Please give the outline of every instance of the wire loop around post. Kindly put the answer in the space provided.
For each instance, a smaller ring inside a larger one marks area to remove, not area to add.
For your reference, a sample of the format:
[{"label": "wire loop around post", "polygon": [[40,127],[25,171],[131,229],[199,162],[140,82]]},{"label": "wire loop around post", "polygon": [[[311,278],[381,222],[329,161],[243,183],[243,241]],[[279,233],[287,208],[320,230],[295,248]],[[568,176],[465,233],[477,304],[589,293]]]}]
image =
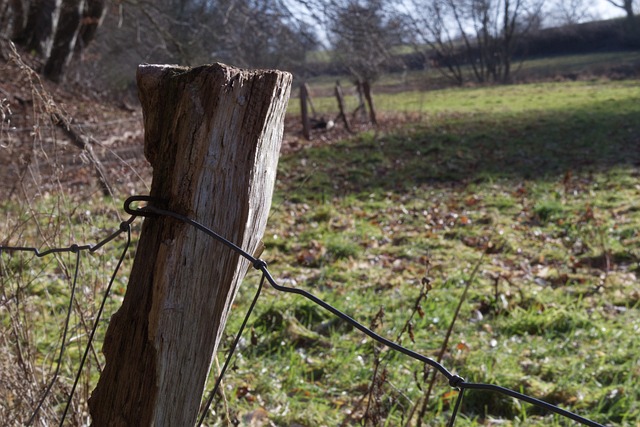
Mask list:
[{"label": "wire loop around post", "polygon": [[166,204],[167,200],[155,197],[149,196],[138,195],[134,195],[126,199],[124,203],[124,210],[129,214],[133,216],[148,217],[158,217],[163,215],[154,212],[144,211],[145,207],[133,209],[131,206],[132,203],[137,202],[143,202],[152,203],[158,207],[162,206]]}]

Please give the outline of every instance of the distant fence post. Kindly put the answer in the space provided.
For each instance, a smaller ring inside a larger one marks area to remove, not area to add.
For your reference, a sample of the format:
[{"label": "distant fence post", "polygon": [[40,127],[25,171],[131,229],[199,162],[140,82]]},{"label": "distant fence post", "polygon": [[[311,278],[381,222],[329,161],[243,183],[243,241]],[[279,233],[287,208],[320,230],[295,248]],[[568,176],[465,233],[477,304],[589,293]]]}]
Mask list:
[{"label": "distant fence post", "polygon": [[378,126],[377,118],[374,106],[373,99],[371,92],[371,86],[369,81],[365,80],[362,84],[362,89],[369,108],[369,118],[371,122],[374,126]]},{"label": "distant fence post", "polygon": [[344,123],[345,127],[348,132],[352,132],[348,117],[347,118],[346,112],[344,98],[339,79],[338,81],[337,79],[335,87],[335,95],[337,99],[339,110],[339,115],[338,117],[342,119]]},{"label": "distant fence post", "polygon": [[310,128],[310,124],[308,110],[308,102],[309,94],[308,87],[305,82],[300,85],[299,93],[301,112],[301,117],[303,128],[303,135],[306,140],[311,140]]},{"label": "distant fence post", "polygon": [[[196,229],[171,218],[145,218],[123,305],[112,318],[103,345],[106,364],[89,402],[93,426],[191,426],[195,424],[208,372],[223,331],[237,289],[249,266],[245,259]],[[145,124],[145,155],[153,167],[151,196],[167,200],[168,209],[195,219],[251,253],[256,250],[264,231],[270,206],[283,130],[283,122],[292,79],[290,74],[277,71],[247,71],[217,64],[194,68],[145,64],[138,68],[137,79]]]}]

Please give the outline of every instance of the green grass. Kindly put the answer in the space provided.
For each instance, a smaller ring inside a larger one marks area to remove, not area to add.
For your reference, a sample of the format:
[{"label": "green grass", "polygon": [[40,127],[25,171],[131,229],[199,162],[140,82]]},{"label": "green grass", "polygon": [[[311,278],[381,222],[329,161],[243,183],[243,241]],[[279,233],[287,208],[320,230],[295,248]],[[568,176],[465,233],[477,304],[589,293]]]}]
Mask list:
[{"label": "green grass", "polygon": [[[500,114],[512,115],[542,110],[548,115],[558,111],[589,109],[588,113],[593,116],[611,110],[619,100],[633,99],[632,94],[638,85],[637,80],[607,81],[590,81],[533,83],[521,85],[513,85],[443,89],[425,92],[416,91],[392,93],[377,92],[374,100],[377,111],[382,114],[422,114],[425,118],[432,115],[445,114],[449,116],[462,115],[465,120],[467,115]],[[331,96],[313,98],[314,105],[319,114],[337,113],[336,100]],[[299,114],[299,102],[295,99],[290,102],[289,114]],[[352,111],[357,105],[356,97],[347,97],[347,110]],[[589,120],[588,114],[584,119]]]},{"label": "green grass", "polygon": [[[375,99],[387,111],[421,113],[421,120],[387,133],[368,132],[337,143],[310,146],[282,157],[263,255],[278,283],[308,290],[381,334],[429,357],[436,358],[466,283],[472,281],[443,358],[444,365],[470,381],[497,384],[561,406],[602,423],[633,426],[640,422],[639,360],[640,304],[637,275],[640,270],[640,187],[638,167],[640,163],[640,82],[631,80],[536,84],[487,88],[459,88],[424,93],[388,94]],[[307,300],[267,288],[261,297],[224,384],[229,416],[247,424],[260,413],[279,426],[359,425],[369,403],[369,425],[401,426],[428,386],[422,364],[380,347]],[[21,295],[29,328],[22,342],[38,347],[32,359],[41,366],[51,366],[70,278],[59,265],[73,266],[73,259],[50,262],[2,254],[2,283],[6,292]],[[61,206],[58,198],[35,201],[35,208],[21,217],[17,207],[6,204],[2,235],[10,234],[13,242],[35,243],[42,234],[55,236],[54,243],[96,241],[120,223],[113,209],[96,198],[83,202],[71,197]],[[495,393],[467,391],[456,425],[568,425],[567,421]],[[103,289],[121,246],[120,242],[83,261],[81,295],[88,300],[87,319],[95,312],[95,296]],[[448,421],[455,396],[442,377],[436,381],[423,425],[443,425]],[[219,356],[222,360],[260,279],[254,272],[246,278],[233,309]],[[130,258],[118,280],[106,320],[119,304],[131,263]],[[11,337],[12,313],[20,308],[6,303],[0,309],[4,337]],[[219,403],[208,425],[223,425],[224,404]],[[375,363],[379,362],[378,391],[369,399]],[[95,385],[96,372],[85,377],[85,394]],[[72,374],[74,359],[65,364],[65,385]],[[83,322],[73,323],[81,343]],[[41,231],[33,228],[33,218],[40,218]],[[79,204],[71,216],[61,213]],[[81,349],[77,343],[72,353],[75,359]],[[424,298],[425,282],[432,287]]]},{"label": "green grass", "polygon": [[[446,90],[427,93],[378,96],[378,105],[392,105],[389,110],[409,109],[415,97],[429,98],[422,122],[388,134],[366,134],[323,147],[313,146],[281,159],[274,213],[270,222],[265,255],[277,277],[316,294],[368,325],[383,306],[386,317],[377,330],[387,337],[397,338],[418,296],[424,274],[431,276],[433,288],[422,305],[424,317],[416,316],[412,323],[415,342],[405,332],[402,343],[435,358],[463,286],[476,262],[481,264],[457,324],[443,363],[471,381],[499,384],[557,404],[600,422],[635,426],[640,417],[636,334],[640,327],[639,296],[635,283],[640,261],[637,247],[640,218],[638,172],[640,154],[635,147],[640,136],[638,81],[600,81]],[[261,403],[281,425],[316,425],[313,413],[281,410],[299,399],[302,406],[318,408],[325,426],[362,418],[374,364],[373,345],[359,333],[335,324],[336,332],[322,327],[331,320],[319,314],[316,319],[293,314],[308,329],[318,331],[327,339],[301,345],[287,342],[286,326],[269,347],[285,347],[274,354],[260,345],[247,349],[237,373],[240,379],[259,362],[271,372],[282,364],[281,352],[298,354],[284,363],[297,372],[299,393],[285,397],[266,392]],[[381,356],[387,371],[378,410],[387,425],[399,425],[425,389],[419,364],[385,351]],[[491,393],[467,392],[459,425],[477,425],[493,418],[509,425],[565,425],[564,421],[525,404]],[[452,404],[447,385],[438,381],[424,422],[437,426],[446,421]],[[304,300],[268,291],[264,298],[286,315]],[[273,332],[256,326],[258,341]]]},{"label": "green grass", "polygon": [[[540,108],[552,108],[561,96],[553,97],[544,89],[537,92],[525,90],[523,95],[519,85],[496,87],[471,87],[464,89],[468,96],[449,96],[448,90],[443,89],[453,84],[437,70],[430,68],[426,70],[384,74],[373,86],[376,107],[380,112],[393,114],[480,111],[510,111],[527,110],[536,105]],[[551,81],[556,81],[557,87],[567,99],[563,100],[562,108],[581,103],[591,104],[590,97],[598,98],[598,89],[602,89],[603,78],[621,82],[626,73],[634,73],[640,62],[640,52],[624,51],[532,58],[514,64],[514,78],[516,82],[544,82],[545,87]],[[332,117],[337,114],[338,110],[333,92],[336,80],[340,80],[349,112],[357,107],[357,98],[349,76],[319,76],[308,80],[314,105],[318,113]],[[300,108],[297,92],[294,88],[289,109],[290,114],[299,114]],[[465,83],[473,85],[473,79],[469,78]],[[579,78],[578,82],[566,81]],[[521,105],[510,106],[514,102]],[[628,83],[634,85],[632,79]],[[432,89],[427,92],[423,89]]]},{"label": "green grass", "polygon": [[[0,360],[0,412],[7,425],[24,425],[55,372],[77,264],[76,254],[62,253],[39,258],[30,252],[15,252],[3,251],[0,260]],[[9,202],[2,205],[3,219],[0,229],[0,241],[4,245],[33,246],[42,251],[56,247],[67,248],[72,244],[95,244],[117,230],[122,202],[61,192],[57,194],[43,193],[22,205]],[[81,358],[87,344],[87,339],[107,284],[125,244],[122,236],[95,253],[79,252],[78,276],[67,336],[67,344],[58,379],[49,398],[44,402],[38,419],[58,422]],[[126,259],[126,266],[115,280],[98,333],[74,398],[74,405],[83,405],[98,378],[98,367],[105,363],[99,352],[109,316],[121,305],[135,248],[134,242]],[[71,413],[66,420],[72,425],[80,425],[81,413]],[[133,227],[135,236],[139,231],[139,224]]]},{"label": "green grass", "polygon": [[575,74],[582,75],[583,78],[611,73],[618,74],[626,68],[636,66],[640,60],[640,53],[632,51],[626,51],[622,52],[606,52],[586,54],[581,54],[552,57],[530,59],[523,62],[520,74],[526,79],[561,78]]}]

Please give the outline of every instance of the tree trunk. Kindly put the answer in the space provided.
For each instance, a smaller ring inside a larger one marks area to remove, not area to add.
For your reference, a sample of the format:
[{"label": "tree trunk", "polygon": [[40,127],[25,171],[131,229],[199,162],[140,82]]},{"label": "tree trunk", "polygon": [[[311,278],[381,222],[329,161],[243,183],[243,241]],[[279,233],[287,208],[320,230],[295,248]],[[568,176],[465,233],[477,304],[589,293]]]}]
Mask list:
[{"label": "tree trunk", "polygon": [[81,24],[79,31],[78,38],[75,44],[75,48],[76,52],[79,52],[86,48],[95,37],[98,28],[101,24],[106,11],[106,0],[87,0],[83,14]]},{"label": "tree trunk", "polygon": [[621,9],[625,11],[628,23],[629,22],[633,21],[634,16],[634,12],[633,8],[634,0],[607,0],[607,2],[616,7]]},{"label": "tree trunk", "polygon": [[633,8],[633,0],[624,0],[623,7],[626,13],[626,18],[623,39],[626,45],[633,48],[638,48],[640,45],[640,27],[637,16],[635,16]]},{"label": "tree trunk", "polygon": [[629,20],[633,21],[634,15],[633,4],[633,0],[624,0],[623,7]]},{"label": "tree trunk", "polygon": [[14,40],[17,44],[21,45],[42,55],[46,56],[54,28],[54,13],[56,10],[56,0],[34,0],[30,2],[27,17],[27,21],[17,34]]},{"label": "tree trunk", "polygon": [[18,37],[22,31],[25,25],[25,15],[24,6],[22,0],[0,0],[0,34],[10,39],[14,39]]},{"label": "tree trunk", "polygon": [[55,82],[60,82],[62,78],[64,71],[73,54],[81,22],[81,15],[84,3],[84,0],[63,0],[60,9],[60,15],[58,20],[51,50],[43,70],[44,76]]},{"label": "tree trunk", "polygon": [[[212,358],[217,349],[233,299],[249,265],[245,259],[200,231],[172,218],[159,217],[145,219],[123,305],[111,320],[103,346],[106,364],[89,403],[93,426],[194,426]],[[145,120],[145,155],[153,167],[151,196],[165,199],[168,209],[195,219],[252,254],[257,247],[265,227],[270,206],[292,75],[276,71],[244,71],[217,64],[190,69],[173,66],[143,65],[138,68],[137,82]]]}]

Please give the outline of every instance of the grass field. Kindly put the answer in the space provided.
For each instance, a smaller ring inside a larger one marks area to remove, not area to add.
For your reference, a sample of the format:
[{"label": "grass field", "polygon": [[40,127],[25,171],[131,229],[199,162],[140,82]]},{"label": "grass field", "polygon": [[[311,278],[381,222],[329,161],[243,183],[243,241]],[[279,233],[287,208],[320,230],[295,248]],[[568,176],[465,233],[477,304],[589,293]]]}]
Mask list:
[{"label": "grass field", "polygon": [[[627,88],[636,86],[635,80],[623,80],[607,83],[600,79],[583,81],[569,81],[534,83],[523,85],[514,85],[445,89],[429,91],[387,92],[382,89],[376,95],[374,100],[377,112],[383,114],[406,114],[414,116],[433,114],[480,113],[502,113],[514,114],[534,110],[544,110],[548,113],[556,109],[565,111],[574,108],[596,109],[590,112],[595,114],[608,108],[606,102],[613,103],[621,96],[627,100]],[[334,96],[327,93],[320,87],[311,87],[320,95],[312,99],[318,115],[325,115],[330,118],[337,114],[337,105]],[[354,93],[346,97],[347,111],[353,111],[358,104]],[[289,114],[298,115],[300,106],[298,99],[293,99],[289,106]],[[555,96],[550,96],[549,90],[558,91]]]},{"label": "grass field", "polygon": [[[584,80],[595,80],[605,78],[619,79],[633,75],[637,75],[638,63],[640,63],[640,52],[634,51],[620,51],[618,52],[605,52],[556,56],[516,60],[513,64],[513,72],[512,77],[515,83],[547,81]],[[416,90],[433,90],[449,87],[453,83],[438,69],[430,67],[425,70],[413,70],[405,72],[391,73],[384,74],[375,82],[373,90],[376,94],[404,92]],[[333,90],[336,80],[340,80],[343,87],[348,87],[352,78],[346,75],[342,76],[323,76],[311,77],[307,82],[313,94],[324,97],[333,95]],[[465,85],[473,84],[472,69],[463,66],[463,74],[465,74]],[[330,111],[335,110],[334,101],[330,101]],[[291,104],[294,109],[298,109],[297,102]]]},{"label": "grass field", "polygon": [[[497,384],[553,403],[605,424],[634,426],[640,424],[640,302],[637,274],[640,270],[640,82],[600,80],[441,90],[424,93],[382,94],[375,99],[382,110],[419,118],[388,133],[370,131],[349,139],[302,149],[282,156],[263,256],[279,283],[306,289],[389,338],[429,357],[438,358],[451,322],[455,322],[442,355],[442,363],[469,381]],[[225,415],[246,425],[265,419],[278,426],[404,425],[415,408],[413,423],[425,407],[421,425],[443,425],[448,419],[455,394],[442,378],[437,377],[427,404],[422,403],[432,378],[422,365],[375,344],[308,301],[267,288],[261,298],[225,380],[225,404],[219,403],[208,425],[224,425]],[[29,377],[46,378],[53,370],[74,259],[61,258],[45,263],[28,256],[7,257],[2,256],[2,374],[0,410],[5,417],[28,407],[25,395],[2,388],[2,384],[28,384]],[[53,244],[74,239],[95,241],[118,226],[117,201],[53,196],[34,200],[30,211],[17,204],[4,204],[0,235],[11,235],[11,242],[36,241],[44,232]],[[95,303],[122,248],[121,241],[83,263],[81,297],[91,301],[75,318],[72,351],[47,414],[58,414],[85,336],[83,327],[95,312]],[[456,425],[569,425],[566,421],[496,394],[468,391]],[[258,277],[250,273],[236,301],[225,340],[228,346],[256,289]],[[100,357],[96,349],[93,374],[87,374],[76,405],[82,405],[95,381]],[[119,305],[131,258],[116,281],[110,312]],[[23,355],[32,368],[18,364],[17,343],[31,350]],[[462,300],[460,315],[454,320],[454,312]],[[32,228],[37,218],[41,229]]]}]

